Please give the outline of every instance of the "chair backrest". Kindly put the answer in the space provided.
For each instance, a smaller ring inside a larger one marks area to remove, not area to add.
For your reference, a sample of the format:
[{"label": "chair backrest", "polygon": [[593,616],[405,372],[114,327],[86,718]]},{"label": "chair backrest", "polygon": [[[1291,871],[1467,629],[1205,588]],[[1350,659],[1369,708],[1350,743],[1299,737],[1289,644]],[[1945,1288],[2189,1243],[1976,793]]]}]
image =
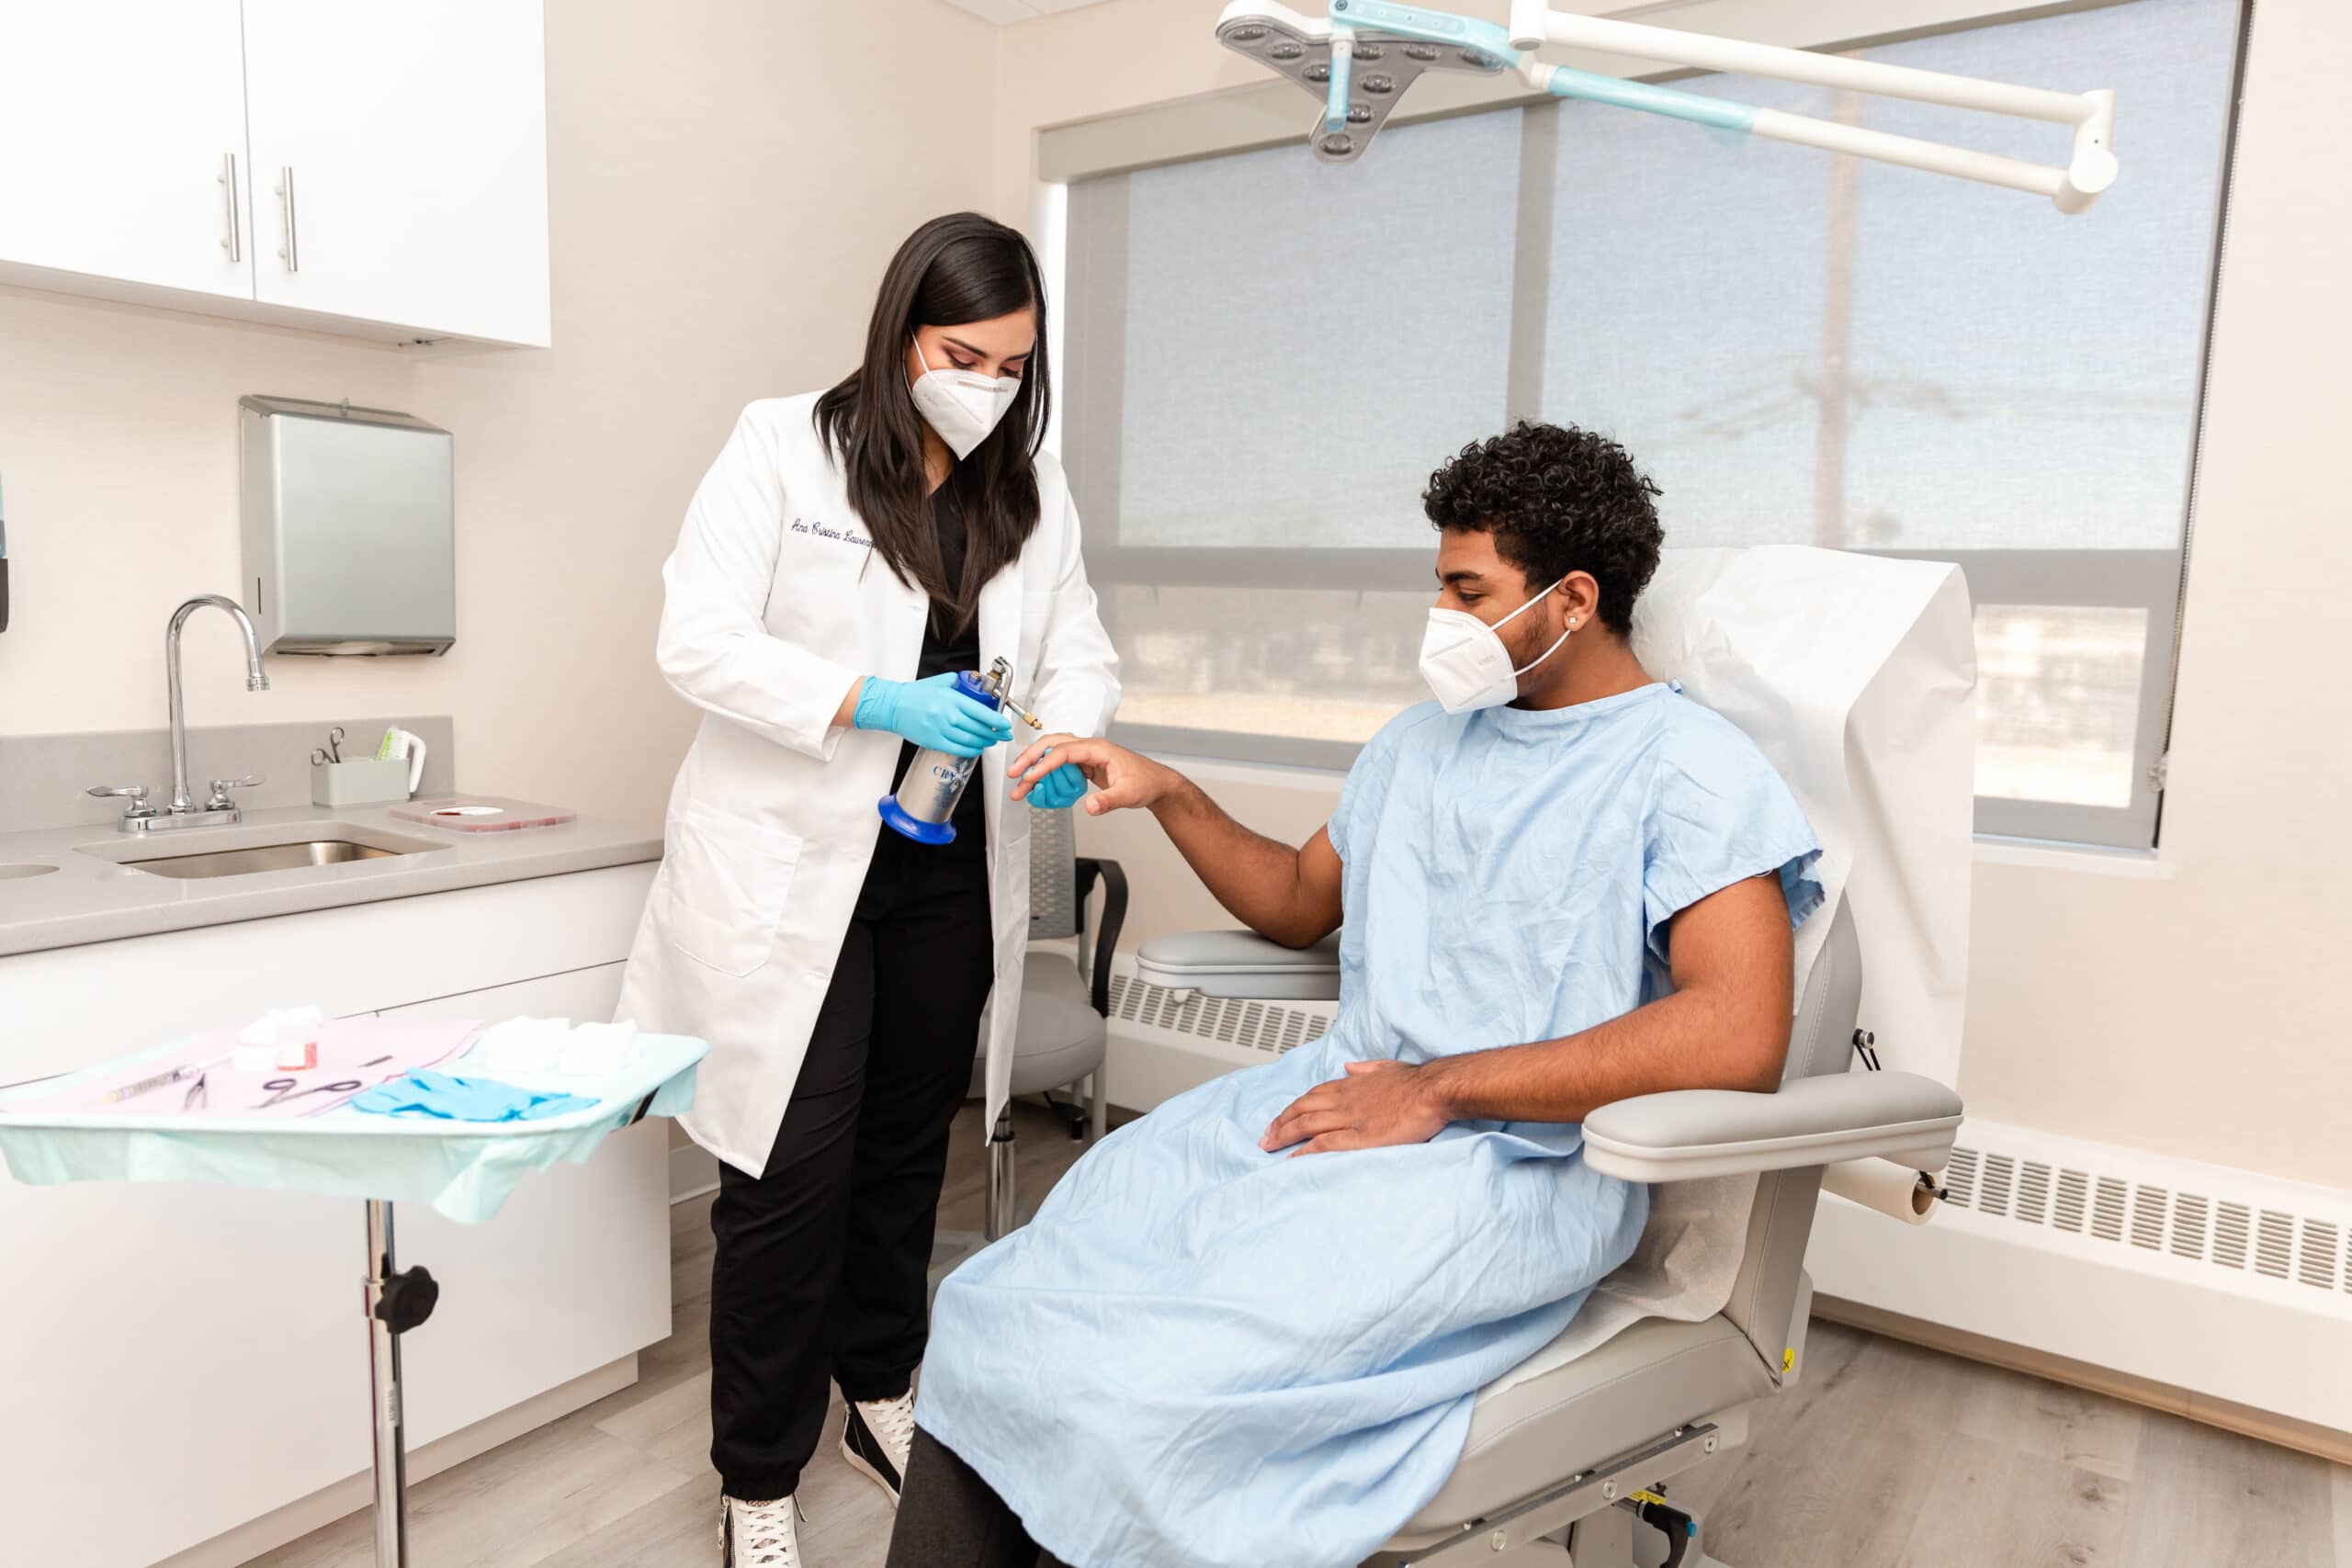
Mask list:
[{"label": "chair backrest", "polygon": [[[1656,678],[1681,681],[1689,696],[1747,732],[1795,795],[1824,850],[1814,872],[1831,905],[1851,888],[1873,918],[1859,933],[1871,964],[1868,1004],[1872,1024],[1887,1040],[1886,1065],[1952,1082],[1961,1053],[1973,867],[1974,631],[1965,581],[1950,563],[1891,559],[1806,547],[1668,549],[1634,610],[1634,652]],[[1797,935],[1798,973],[1808,975],[1828,929],[1817,917]]]},{"label": "chair backrest", "polygon": [[[1820,1187],[1821,1167],[1763,1173],[1758,1179],[1740,1267],[1724,1314],[1739,1327],[1779,1377],[1785,1371],[1785,1351],[1795,1343],[1792,1332],[1804,1258]],[[1862,984],[1860,948],[1849,899],[1841,898],[1832,912],[1826,939],[1807,979],[1792,1027],[1782,1081],[1849,1071]]]},{"label": "chair backrest", "polygon": [[1030,940],[1035,941],[1063,939],[1079,934],[1080,911],[1076,888],[1075,835],[1072,811],[1030,808]]}]

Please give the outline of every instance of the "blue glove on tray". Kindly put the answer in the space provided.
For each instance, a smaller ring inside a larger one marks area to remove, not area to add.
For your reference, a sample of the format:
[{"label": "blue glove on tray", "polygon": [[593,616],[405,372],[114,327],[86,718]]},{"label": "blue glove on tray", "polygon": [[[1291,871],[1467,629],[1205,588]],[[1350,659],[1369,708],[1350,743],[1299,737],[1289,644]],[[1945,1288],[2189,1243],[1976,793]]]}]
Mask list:
[{"label": "blue glove on tray", "polygon": [[356,1095],[346,1103],[363,1112],[474,1122],[540,1120],[594,1107],[596,1100],[571,1094],[538,1092],[491,1078],[456,1077],[419,1069],[391,1082]]},{"label": "blue glove on tray", "polygon": [[1012,739],[1012,723],[1005,716],[958,693],[954,673],[945,673],[911,682],[865,676],[853,716],[853,728],[894,732],[919,745],[959,757],[978,756],[990,746]]},{"label": "blue glove on tray", "polygon": [[1064,809],[1073,805],[1086,794],[1088,784],[1083,773],[1077,765],[1065,763],[1037,781],[1031,786],[1027,800],[1033,807],[1050,810]]}]

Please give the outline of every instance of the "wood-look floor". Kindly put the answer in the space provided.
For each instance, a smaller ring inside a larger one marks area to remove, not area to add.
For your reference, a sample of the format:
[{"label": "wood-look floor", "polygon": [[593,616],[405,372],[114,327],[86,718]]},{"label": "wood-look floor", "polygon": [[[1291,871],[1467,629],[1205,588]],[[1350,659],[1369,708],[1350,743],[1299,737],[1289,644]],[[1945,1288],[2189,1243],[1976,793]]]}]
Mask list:
[{"label": "wood-look floor", "polygon": [[[2141,1407],[1817,1321],[1802,1385],[1758,1412],[1751,1444],[1673,1484],[1673,1499],[1703,1514],[1710,1553],[1741,1568],[2352,1568],[2352,1470]],[[639,1383],[411,1489],[413,1568],[697,1568],[713,1563],[718,1482],[707,1465],[709,1235],[707,1198],[673,1209],[673,1334],[642,1356]],[[804,1555],[811,1568],[880,1568],[891,1518],[880,1494],[840,1461],[831,1429],[802,1487]],[[369,1518],[361,1512],[254,1561],[266,1568],[371,1568]],[[983,1175],[977,1116],[960,1117],[941,1221],[944,1227],[978,1227]],[[1023,1118],[1019,1153],[1024,1196],[1034,1200],[1080,1151],[1041,1111]]]}]

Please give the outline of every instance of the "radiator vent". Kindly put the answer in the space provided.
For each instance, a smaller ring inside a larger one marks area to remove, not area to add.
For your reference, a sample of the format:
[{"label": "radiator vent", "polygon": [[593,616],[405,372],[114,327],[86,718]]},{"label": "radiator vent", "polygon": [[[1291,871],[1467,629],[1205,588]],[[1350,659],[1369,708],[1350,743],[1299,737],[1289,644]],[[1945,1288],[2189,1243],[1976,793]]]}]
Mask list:
[{"label": "radiator vent", "polygon": [[2262,1274],[2280,1279],[2286,1279],[2290,1272],[2292,1217],[2279,1212],[2265,1210],[2260,1215],[2256,1247],[2256,1269]]},{"label": "radiator vent", "polygon": [[1955,1145],[1942,1179],[1950,1201],[1960,1207],[1973,1207],[1979,1160],[1977,1151]]},{"label": "radiator vent", "polygon": [[1988,1214],[2006,1215],[2008,1210],[2015,1163],[2008,1156],[1990,1155],[1984,1160],[1983,1182],[1978,1200],[1978,1208]]},{"label": "radiator vent", "polygon": [[1320,1036],[1331,1026],[1331,1014],[1275,1002],[1204,997],[1193,991],[1169,988],[1114,971],[1110,982],[1111,1018],[1277,1055]]},{"label": "radiator vent", "polygon": [[2245,1266],[2249,1236],[2250,1210],[2241,1203],[2224,1201],[2220,1204],[2213,1254],[2214,1261],[2231,1269],[2243,1269]]},{"label": "radiator vent", "polygon": [[2352,1293],[2352,1215],[2295,1213],[2210,1192],[2189,1191],[1968,1145],[1955,1146],[1941,1179],[1951,1206],[2202,1264],[2327,1291]]},{"label": "radiator vent", "polygon": [[2200,1195],[2184,1193],[2179,1196],[2174,1213],[2174,1227],[2171,1249],[2177,1256],[2195,1259],[2203,1258],[2208,1232],[2208,1201]]},{"label": "radiator vent", "polygon": [[2305,1216],[2301,1223],[2302,1243],[2297,1278],[2304,1284],[2323,1289],[2334,1289],[2338,1279],[2338,1226]]},{"label": "radiator vent", "polygon": [[2021,1174],[2015,1215],[2020,1221],[2038,1224],[2045,1223],[2049,1208],[2052,1170],[2048,1165],[2039,1161],[2026,1160],[2020,1166]]},{"label": "radiator vent", "polygon": [[2064,1168],[2060,1173],[2053,1221],[2058,1229],[2072,1233],[2080,1233],[2084,1227],[2089,1182],[2087,1173]]},{"label": "radiator vent", "polygon": [[2126,1184],[2114,1178],[2101,1177],[2098,1179],[2091,1233],[2101,1240],[2120,1241],[2122,1237]]}]

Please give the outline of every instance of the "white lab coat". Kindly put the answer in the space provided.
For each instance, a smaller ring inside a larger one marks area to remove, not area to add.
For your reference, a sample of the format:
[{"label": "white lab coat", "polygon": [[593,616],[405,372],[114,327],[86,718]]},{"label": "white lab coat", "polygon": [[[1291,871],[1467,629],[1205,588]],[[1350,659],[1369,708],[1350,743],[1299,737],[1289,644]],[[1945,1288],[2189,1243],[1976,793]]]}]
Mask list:
[{"label": "white lab coat", "polygon": [[[672,791],[665,825],[665,852],[628,960],[618,1012],[650,1030],[702,1037],[710,1043],[685,1129],[697,1144],[747,1174],[763,1171],[788,1102],[881,827],[875,807],[889,790],[901,737],[832,727],[833,714],[857,677],[914,678],[929,610],[925,594],[902,583],[876,553],[812,422],[812,395],[752,403],[695,493],[663,574],[666,594],[656,654],[664,677],[706,715]],[[983,586],[977,607],[981,668],[1001,655],[1012,662],[1015,690],[1050,730],[1100,735],[1117,703],[1116,660],[1081,563],[1078,519],[1057,463],[1037,458],[1041,519],[1018,560]],[[986,1031],[988,1111],[992,1118],[1007,1096],[1028,925],[1028,808],[1006,799],[1006,747],[985,753],[981,778],[988,825],[996,980]]]}]

